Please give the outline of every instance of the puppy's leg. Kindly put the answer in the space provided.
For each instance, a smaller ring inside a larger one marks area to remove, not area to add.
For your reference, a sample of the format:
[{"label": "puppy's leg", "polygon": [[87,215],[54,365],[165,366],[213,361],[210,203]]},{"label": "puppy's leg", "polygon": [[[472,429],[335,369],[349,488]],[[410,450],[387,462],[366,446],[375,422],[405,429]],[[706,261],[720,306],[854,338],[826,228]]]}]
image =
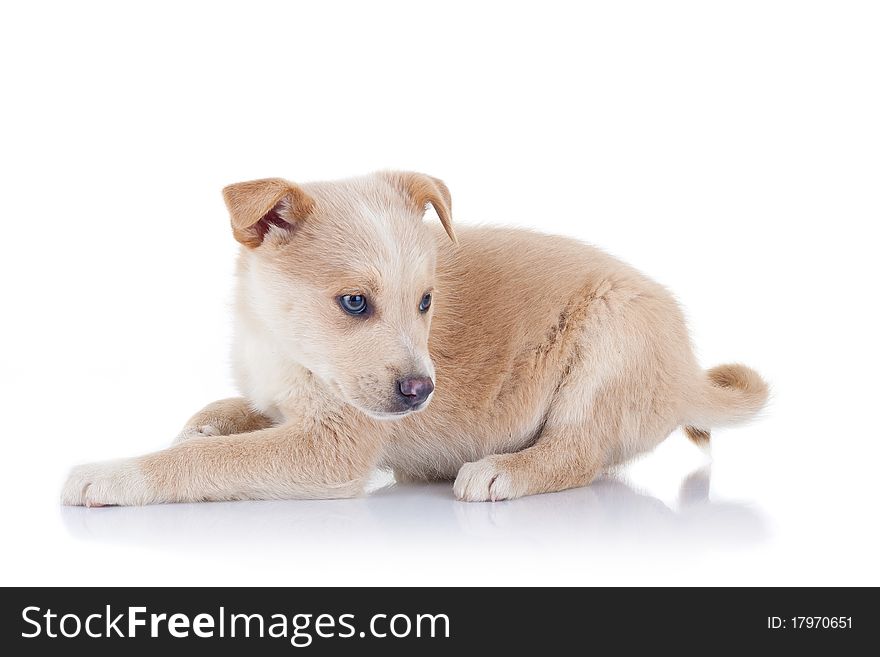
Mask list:
[{"label": "puppy's leg", "polygon": [[457,498],[466,501],[496,501],[540,493],[551,492],[587,485],[600,473],[603,466],[603,451],[601,407],[595,403],[596,377],[588,372],[585,367],[579,372],[570,374],[557,391],[537,440],[532,446],[515,453],[491,455],[475,462],[463,464],[452,488]]},{"label": "puppy's leg", "polygon": [[140,457],[80,466],[72,471],[62,492],[62,503],[69,505],[99,506],[106,505],[138,505],[168,502],[185,502],[254,499],[329,498],[353,497],[359,494],[377,461],[379,449],[377,434],[348,432],[335,425],[316,425],[306,432],[289,424],[244,434],[191,439],[162,451]]},{"label": "puppy's leg", "polygon": [[496,501],[540,493],[553,492],[589,484],[600,472],[602,463],[584,426],[545,426],[536,444],[517,453],[492,455],[475,462],[463,464],[454,483],[454,493],[458,499],[466,501]]},{"label": "puppy's leg", "polygon": [[187,422],[172,444],[176,444],[185,440],[210,436],[223,436],[250,432],[271,427],[274,423],[269,417],[252,408],[246,399],[241,397],[236,397],[213,402],[192,416]]}]

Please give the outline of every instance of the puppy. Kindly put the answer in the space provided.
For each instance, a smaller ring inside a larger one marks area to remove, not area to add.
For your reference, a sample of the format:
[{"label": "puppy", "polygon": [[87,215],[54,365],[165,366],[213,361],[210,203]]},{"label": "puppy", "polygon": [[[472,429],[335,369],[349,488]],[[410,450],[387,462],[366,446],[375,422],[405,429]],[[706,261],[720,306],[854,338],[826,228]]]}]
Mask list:
[{"label": "puppy", "polygon": [[[494,501],[588,485],[600,472],[653,448],[679,426],[697,443],[707,442],[710,428],[748,420],[766,404],[767,386],[757,373],[741,364],[721,365],[705,371],[696,363],[680,308],[666,289],[598,249],[567,239],[520,230],[452,227],[450,193],[441,180],[418,173],[382,172],[354,179],[298,185],[278,178],[233,184],[223,190],[234,236],[242,245],[238,263],[233,366],[242,397],[215,402],[193,416],[170,448],[148,455],[74,468],[62,492],[64,504],[94,506],[251,499],[340,498],[359,495],[374,468],[391,468],[398,480],[453,480],[455,497],[468,501]],[[422,222],[428,203],[436,210],[441,225]]]}]

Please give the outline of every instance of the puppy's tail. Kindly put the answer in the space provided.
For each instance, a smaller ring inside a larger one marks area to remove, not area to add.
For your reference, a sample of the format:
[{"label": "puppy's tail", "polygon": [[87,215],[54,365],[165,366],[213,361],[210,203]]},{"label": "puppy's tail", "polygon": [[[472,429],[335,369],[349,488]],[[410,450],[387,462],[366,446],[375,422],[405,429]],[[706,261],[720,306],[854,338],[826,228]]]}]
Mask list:
[{"label": "puppy's tail", "polygon": [[768,385],[755,370],[740,364],[725,364],[707,370],[704,374],[704,379],[697,389],[696,402],[690,411],[684,429],[687,436],[698,445],[705,445],[709,440],[711,427],[735,424],[752,419],[766,404],[769,393]]}]

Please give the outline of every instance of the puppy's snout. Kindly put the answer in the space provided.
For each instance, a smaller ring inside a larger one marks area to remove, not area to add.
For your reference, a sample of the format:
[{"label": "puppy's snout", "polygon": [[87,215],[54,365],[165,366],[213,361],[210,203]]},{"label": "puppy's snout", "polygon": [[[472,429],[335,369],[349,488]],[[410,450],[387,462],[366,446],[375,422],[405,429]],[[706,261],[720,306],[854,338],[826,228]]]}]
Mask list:
[{"label": "puppy's snout", "polygon": [[406,405],[412,408],[421,404],[430,396],[434,389],[434,383],[430,377],[408,377],[398,381],[398,390],[402,398]]}]

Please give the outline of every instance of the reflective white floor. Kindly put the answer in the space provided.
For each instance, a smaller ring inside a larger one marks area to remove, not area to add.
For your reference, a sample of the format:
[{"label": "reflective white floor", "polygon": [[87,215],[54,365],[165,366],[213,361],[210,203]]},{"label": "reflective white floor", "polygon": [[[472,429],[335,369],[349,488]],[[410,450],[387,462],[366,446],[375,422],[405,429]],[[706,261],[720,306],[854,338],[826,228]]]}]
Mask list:
[{"label": "reflective white floor", "polygon": [[389,475],[378,474],[371,494],[353,500],[243,502],[92,509],[59,507],[57,497],[67,464],[83,449],[77,444],[59,444],[58,450],[41,450],[35,441],[20,446],[26,467],[9,469],[16,490],[33,489],[37,497],[9,505],[6,516],[10,539],[0,544],[2,584],[126,585],[421,585],[822,584],[875,584],[879,581],[876,555],[880,546],[875,510],[877,497],[866,474],[873,469],[868,459],[849,461],[847,452],[818,450],[818,438],[796,453],[797,438],[806,434],[810,418],[802,420],[798,431],[783,432],[783,420],[773,419],[718,435],[710,458],[676,433],[653,453],[588,487],[498,503],[466,503],[455,500],[449,483],[397,485]]},{"label": "reflective white floor", "polygon": [[708,466],[692,473],[681,482],[677,503],[672,508],[659,499],[637,491],[620,478],[608,477],[588,487],[547,495],[534,496],[507,503],[463,503],[455,500],[447,483],[397,485],[390,476],[377,476],[377,488],[367,497],[353,500],[241,502],[102,509],[62,508],[62,519],[71,536],[93,542],[131,544],[172,549],[197,549],[220,544],[242,548],[271,546],[281,550],[321,550],[353,545],[361,549],[379,549],[392,542],[397,548],[456,545],[477,548],[552,542],[558,548],[589,550],[614,546],[621,548],[647,542],[657,547],[682,544],[712,546],[752,545],[767,539],[768,530],[759,510],[748,504],[709,500],[710,470]]},{"label": "reflective white floor", "polygon": [[[664,580],[676,572],[686,577],[700,573],[693,568],[708,557],[754,552],[770,541],[771,531],[762,511],[754,504],[712,498],[710,466],[701,466],[684,476],[667,501],[639,490],[622,475],[606,477],[589,487],[499,503],[465,503],[454,500],[448,483],[397,485],[389,475],[377,474],[373,493],[360,499],[332,501],[284,501],[173,505],[138,508],[61,508],[60,513],[68,541],[87,554],[82,563],[88,569],[73,579],[97,582],[235,584],[523,584],[620,583],[636,577],[648,582]],[[112,569],[101,568],[103,553]]]}]

